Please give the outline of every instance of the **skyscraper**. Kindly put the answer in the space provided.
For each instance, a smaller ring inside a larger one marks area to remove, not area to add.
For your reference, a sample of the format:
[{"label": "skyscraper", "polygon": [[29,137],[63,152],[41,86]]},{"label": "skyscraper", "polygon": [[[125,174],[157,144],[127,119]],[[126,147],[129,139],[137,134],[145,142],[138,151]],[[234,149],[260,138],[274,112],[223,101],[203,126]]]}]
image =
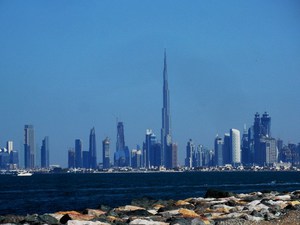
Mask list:
[{"label": "skyscraper", "polygon": [[81,168],[82,166],[82,141],[80,139],[76,139],[75,142],[75,168]]},{"label": "skyscraper", "polygon": [[125,146],[124,127],[122,122],[118,122],[117,129],[117,136],[116,151],[114,157],[114,165],[120,167],[129,166],[130,156],[128,147]]},{"label": "skyscraper", "polygon": [[251,163],[251,154],[249,146],[250,145],[249,142],[249,135],[245,124],[244,127],[241,143],[242,156],[241,160],[244,166],[245,165],[250,165]]},{"label": "skyscraper", "polygon": [[144,163],[145,167],[149,168],[153,166],[156,167],[158,167],[162,165],[161,158],[161,146],[157,141],[155,134],[153,133],[151,129],[147,129],[146,132],[145,142],[143,147],[144,149]]},{"label": "skyscraper", "polygon": [[271,118],[267,112],[266,112],[262,115],[261,120],[261,131],[262,135],[267,137],[271,137]]},{"label": "skyscraper", "polygon": [[49,137],[47,136],[43,139],[42,143],[41,152],[41,167],[44,168],[49,168]]},{"label": "skyscraper", "polygon": [[230,129],[230,148],[232,156],[232,164],[240,164],[241,162],[241,156],[240,139],[240,131],[236,129]]},{"label": "skyscraper", "polygon": [[178,147],[177,143],[172,143],[172,147],[171,158],[171,163],[170,167],[166,166],[166,168],[173,168],[178,167]]},{"label": "skyscraper", "polygon": [[223,160],[223,155],[224,143],[222,139],[222,138],[217,135],[215,139],[214,145],[215,157],[214,164],[217,166],[222,166],[224,165]]},{"label": "skyscraper", "polygon": [[253,130],[254,134],[253,133],[254,143],[254,163],[260,165],[270,164],[277,161],[277,154],[276,147],[274,147],[274,140],[276,144],[276,140],[271,137],[271,118],[267,112],[265,112],[262,116],[262,117],[257,113],[255,114]]},{"label": "skyscraper", "polygon": [[167,63],[166,54],[166,50],[164,53],[164,58],[163,79],[163,97],[162,118],[162,124],[161,135],[162,155],[162,161],[165,166],[170,159],[166,158],[168,154],[168,148],[172,148],[171,126],[170,107],[170,100],[168,84]]},{"label": "skyscraper", "polygon": [[73,149],[69,149],[68,152],[68,168],[75,168],[75,151]]},{"label": "skyscraper", "polygon": [[89,168],[96,169],[97,167],[97,160],[96,145],[96,141],[95,128],[92,128],[90,132],[89,141]]},{"label": "skyscraper", "polygon": [[103,169],[108,169],[110,166],[110,140],[107,136],[102,142],[102,147],[103,163]]},{"label": "skyscraper", "polygon": [[25,133],[24,150],[24,158],[25,163],[24,165],[26,169],[29,169],[34,168],[35,164],[34,162],[35,154],[35,148],[34,133],[34,129],[33,125],[25,125],[24,129]]},{"label": "skyscraper", "polygon": [[272,165],[272,164],[277,162],[277,152],[276,143],[276,139],[269,137],[267,137],[263,136],[260,140],[260,146],[261,156],[262,156],[260,164],[263,165]]},{"label": "skyscraper", "polygon": [[193,139],[189,139],[189,141],[187,143],[186,149],[186,153],[185,166],[189,168],[193,167],[193,157],[195,150],[195,146],[192,140]]},{"label": "skyscraper", "polygon": [[232,162],[232,156],[230,148],[230,134],[226,133],[224,135],[223,155],[223,161],[224,165],[227,164],[231,164]]},{"label": "skyscraper", "polygon": [[13,141],[7,141],[6,147],[8,151],[8,153],[11,153],[13,150]]},{"label": "skyscraper", "polygon": [[88,151],[82,151],[82,168],[89,169],[90,167],[90,152]]},{"label": "skyscraper", "polygon": [[140,168],[141,166],[142,154],[141,150],[133,149],[131,151],[131,167],[134,168]]},{"label": "skyscraper", "polygon": [[261,129],[261,122],[259,113],[257,112],[255,115],[253,128],[253,132],[254,148],[254,163],[256,163],[260,164],[262,157],[260,149],[260,145]]}]

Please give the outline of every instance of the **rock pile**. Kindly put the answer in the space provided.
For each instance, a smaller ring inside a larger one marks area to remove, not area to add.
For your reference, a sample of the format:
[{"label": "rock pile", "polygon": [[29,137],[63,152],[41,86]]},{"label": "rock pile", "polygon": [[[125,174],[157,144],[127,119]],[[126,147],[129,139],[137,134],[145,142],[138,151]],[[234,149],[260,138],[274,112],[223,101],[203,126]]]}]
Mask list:
[{"label": "rock pile", "polygon": [[240,224],[247,221],[255,223],[263,221],[277,220],[291,210],[300,210],[300,190],[288,193],[270,192],[257,192],[246,194],[235,194],[228,192],[209,190],[204,197],[186,199],[177,201],[173,200],[155,200],[144,198],[132,201],[131,205],[122,206],[117,208],[110,208],[102,205],[99,209],[87,209],[82,212],[72,211],[57,212],[52,214],[37,215],[19,216],[8,215],[6,216],[0,216],[0,224],[32,224],[36,225],[47,224],[57,225],[61,224],[74,225],[123,225],[127,224],[134,225],[173,225],[178,224],[182,225],[187,224],[197,225],[222,224],[234,224],[234,221],[239,221]]}]

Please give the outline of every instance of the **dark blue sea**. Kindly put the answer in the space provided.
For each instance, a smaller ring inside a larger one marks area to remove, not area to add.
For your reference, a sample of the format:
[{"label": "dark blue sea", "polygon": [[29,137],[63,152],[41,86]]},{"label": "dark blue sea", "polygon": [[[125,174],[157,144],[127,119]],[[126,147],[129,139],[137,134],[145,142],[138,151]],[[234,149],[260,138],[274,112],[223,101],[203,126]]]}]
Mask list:
[{"label": "dark blue sea", "polygon": [[5,175],[0,176],[1,181],[0,192],[0,215],[13,214],[23,215],[36,213],[41,214],[54,212],[64,210],[82,210],[88,208],[96,208],[103,204],[111,207],[128,204],[134,199],[144,197],[148,197],[156,199],[182,199],[190,197],[203,197],[208,188],[220,189],[240,193],[246,193],[256,191],[270,190],[283,191],[291,191],[300,189],[300,172],[184,172],[172,173],[165,172],[161,173],[109,173],[87,174],[35,174],[30,177],[21,177]]}]

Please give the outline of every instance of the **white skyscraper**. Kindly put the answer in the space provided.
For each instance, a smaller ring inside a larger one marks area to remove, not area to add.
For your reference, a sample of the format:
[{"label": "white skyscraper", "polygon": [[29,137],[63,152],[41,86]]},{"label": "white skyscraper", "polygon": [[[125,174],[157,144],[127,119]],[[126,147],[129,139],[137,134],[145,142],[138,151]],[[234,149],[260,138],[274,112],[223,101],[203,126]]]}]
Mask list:
[{"label": "white skyscraper", "polygon": [[7,148],[9,154],[12,150],[13,152],[13,141],[7,141]]},{"label": "white skyscraper", "polygon": [[241,155],[240,138],[240,131],[236,129],[230,129],[230,148],[232,156],[232,164],[237,164],[241,163]]}]

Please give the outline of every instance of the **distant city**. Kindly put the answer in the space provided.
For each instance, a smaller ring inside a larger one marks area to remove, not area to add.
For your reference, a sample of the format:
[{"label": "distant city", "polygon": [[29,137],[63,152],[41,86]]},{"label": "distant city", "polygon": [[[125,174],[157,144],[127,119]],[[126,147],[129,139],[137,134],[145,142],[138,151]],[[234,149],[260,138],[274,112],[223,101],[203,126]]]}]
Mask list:
[{"label": "distant city", "polygon": [[[161,136],[159,140],[151,129],[146,129],[145,139],[142,145],[138,145],[131,150],[125,143],[125,132],[123,121],[117,121],[117,134],[116,145],[113,158],[110,157],[113,149],[109,136],[102,141],[102,162],[99,162],[97,155],[96,131],[94,127],[90,129],[89,142],[89,149],[84,151],[83,144],[81,139],[76,139],[74,143],[74,147],[65,151],[68,159],[68,168],[72,170],[81,169],[104,170],[108,170],[112,168],[122,168],[164,170],[176,169],[180,167],[189,170],[200,168],[221,167],[221,168],[232,167],[250,166],[265,167],[279,166],[288,167],[299,167],[300,163],[300,143],[296,144],[290,143],[284,145],[283,140],[272,137],[271,128],[271,116],[265,111],[261,116],[258,112],[254,116],[254,121],[252,126],[248,130],[245,125],[242,135],[238,129],[230,128],[229,132],[221,136],[217,135],[214,140],[214,148],[210,149],[203,146],[194,144],[193,140],[189,139],[186,146],[186,155],[184,165],[179,165],[178,160],[178,145],[172,140],[170,106],[170,94],[168,84],[167,58],[165,50],[164,54],[163,77],[163,95],[162,118]],[[36,145],[33,125],[24,125],[24,154],[20,155],[14,148],[13,141],[7,141],[6,147],[0,148],[0,169],[5,170],[28,169],[46,169],[50,168],[49,160],[49,138],[47,135],[42,141],[40,150],[36,149]]]}]

